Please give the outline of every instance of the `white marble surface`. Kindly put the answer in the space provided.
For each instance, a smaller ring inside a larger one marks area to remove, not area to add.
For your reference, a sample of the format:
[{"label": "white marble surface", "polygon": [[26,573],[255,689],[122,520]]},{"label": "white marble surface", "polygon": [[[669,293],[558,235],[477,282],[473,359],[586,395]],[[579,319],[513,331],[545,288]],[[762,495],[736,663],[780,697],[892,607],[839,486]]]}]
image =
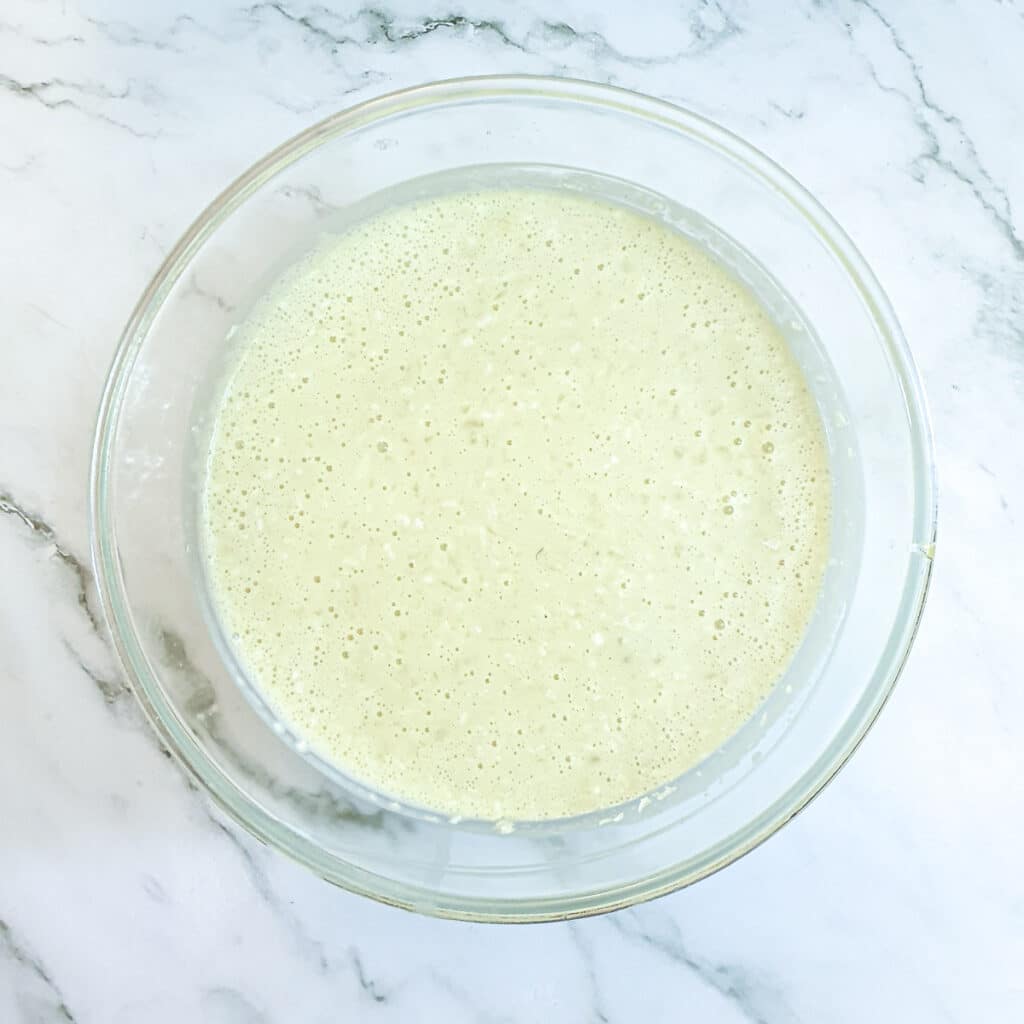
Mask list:
[{"label": "white marble surface", "polygon": [[[1011,1022],[1024,1020],[1024,695],[1018,643],[1024,596],[1024,560],[1015,536],[1024,500],[1024,6],[1013,0],[862,3],[618,3],[403,0],[371,9],[324,0],[253,3],[4,0],[0,8],[0,814],[0,1022],[212,1022],[216,1024],[373,1021]],[[496,71],[568,74],[626,85],[681,102],[745,135],[801,178],[850,231],[889,292],[918,357],[933,406],[941,475],[941,537],[931,602],[906,674],[877,726],[835,784],[799,818],[752,855],[697,887],[633,911],[568,925],[496,929],[421,919],[338,892],[222,821],[161,753],[120,681],[99,627],[87,556],[87,464],[96,401],[121,324],[170,244],[212,195],[272,145],[352,101],[431,78]]]}]

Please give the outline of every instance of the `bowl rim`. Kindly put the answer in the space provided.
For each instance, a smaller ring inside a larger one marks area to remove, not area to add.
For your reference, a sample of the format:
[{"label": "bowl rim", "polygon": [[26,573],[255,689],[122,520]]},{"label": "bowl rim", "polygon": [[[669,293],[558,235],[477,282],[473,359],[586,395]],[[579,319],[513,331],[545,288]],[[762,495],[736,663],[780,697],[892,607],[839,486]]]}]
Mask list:
[{"label": "bowl rim", "polygon": [[[801,811],[831,781],[864,739],[896,685],[917,634],[932,572],[937,524],[936,473],[930,416],[918,372],[890,302],[856,246],[826,210],[794,177],[740,136],[681,106],[625,88],[577,79],[534,75],[486,75],[438,80],[386,93],[332,114],[278,146],[233,181],[195,219],[163,261],[139,299],[120,336],[100,400],[91,458],[89,489],[90,552],[102,610],[118,662],[154,731],[186,771],[228,816],[255,837],[289,856],[333,884],[381,902],[443,918],[496,922],[566,920],[620,909],[678,890],[722,869],[761,844]],[[744,839],[710,855],[697,870],[681,871],[679,863],[612,889],[537,899],[463,897],[417,889],[352,865],[337,871],[316,856],[317,843],[276,827],[276,821],[219,771],[205,771],[210,763],[199,743],[181,728],[150,673],[137,635],[131,626],[110,505],[109,471],[123,394],[148,329],[181,271],[219,224],[277,172],[329,140],[400,112],[464,101],[540,98],[594,106],[665,126],[713,148],[773,188],[805,220],[859,292],[886,341],[902,391],[911,434],[914,466],[914,538],[919,559],[909,558],[901,598],[876,674],[881,683],[865,691],[847,720],[857,725],[804,770],[799,780],[746,827]]]}]

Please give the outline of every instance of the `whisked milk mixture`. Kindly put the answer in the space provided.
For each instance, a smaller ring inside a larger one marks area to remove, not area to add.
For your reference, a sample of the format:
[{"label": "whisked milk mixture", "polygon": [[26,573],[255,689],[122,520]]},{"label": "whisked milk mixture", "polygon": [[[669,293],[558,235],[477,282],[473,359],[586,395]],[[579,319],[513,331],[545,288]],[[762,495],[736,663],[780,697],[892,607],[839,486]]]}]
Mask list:
[{"label": "whisked milk mixture", "polygon": [[790,662],[812,614],[827,558],[831,481],[820,417],[797,363],[775,325],[753,295],[702,249],[654,218],[576,192],[504,187],[450,194],[391,208],[329,239],[280,278],[242,326],[244,342],[217,409],[207,465],[202,516],[209,579],[216,609],[243,665],[279,715],[323,756],[373,788],[454,816],[524,820],[573,815],[617,804],[670,782],[720,745],[751,716]]}]

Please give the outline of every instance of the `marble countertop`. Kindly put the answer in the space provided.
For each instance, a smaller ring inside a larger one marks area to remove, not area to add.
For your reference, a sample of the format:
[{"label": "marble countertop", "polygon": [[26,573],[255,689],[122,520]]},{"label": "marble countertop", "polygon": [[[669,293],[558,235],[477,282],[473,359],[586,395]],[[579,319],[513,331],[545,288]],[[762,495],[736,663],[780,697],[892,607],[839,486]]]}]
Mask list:
[{"label": "marble countertop", "polygon": [[[1024,703],[1019,647],[1024,561],[1014,535],[1024,504],[1024,13],[1020,1],[754,4],[738,2],[401,2],[360,9],[328,0],[253,3],[5,0],[0,11],[0,907],[0,1020],[14,1022],[281,1024],[362,1020],[470,1022],[1008,1022],[1024,1020]],[[440,77],[501,71],[565,74],[636,88],[686,105],[744,135],[794,173],[847,227],[890,294],[918,360],[932,402],[940,469],[940,538],[932,595],[910,664],[880,721],[838,780],[790,826],[736,865],[686,891],[631,911],[570,924],[502,929],[421,919],[337,891],[242,833],[187,787],[142,720],[105,644],[87,557],[87,471],[95,406],[121,325],[170,245],[214,194],[269,148],[338,108],[393,88]]]}]

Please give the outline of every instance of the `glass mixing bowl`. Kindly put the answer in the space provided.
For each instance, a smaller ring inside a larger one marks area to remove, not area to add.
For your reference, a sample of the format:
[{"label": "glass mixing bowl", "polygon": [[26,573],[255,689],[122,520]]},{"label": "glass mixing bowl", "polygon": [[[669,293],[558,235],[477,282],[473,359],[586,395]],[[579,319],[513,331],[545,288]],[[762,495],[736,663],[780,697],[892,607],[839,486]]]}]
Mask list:
[{"label": "glass mixing bowl", "polygon": [[[344,888],[399,906],[441,916],[494,921],[564,919],[619,908],[693,883],[752,849],[803,808],[849,757],[882,707],[904,663],[921,613],[933,556],[935,496],[929,427],[919,379],[889,302],[852,243],[816,201],[770,160],[727,131],[677,107],[619,89],[566,80],[510,76],[440,82],[372,100],[315,125],[262,160],[213,202],[177,244],[140,300],[122,336],[101,403],[92,466],[92,549],[100,593],[116,650],[134,690],[163,741],[224,810],[252,833]],[[832,554],[814,619],[792,665],[754,718],[707,761],[656,792],[607,811],[553,822],[455,822],[377,794],[316,757],[268,708],[230,654],[210,609],[196,550],[196,501],[213,387],[230,359],[232,329],[285,265],[391,188],[496,169],[544,177],[554,188],[611,182],[623,199],[671,221],[731,266],[772,310],[804,368],[825,422],[833,477]]]}]

